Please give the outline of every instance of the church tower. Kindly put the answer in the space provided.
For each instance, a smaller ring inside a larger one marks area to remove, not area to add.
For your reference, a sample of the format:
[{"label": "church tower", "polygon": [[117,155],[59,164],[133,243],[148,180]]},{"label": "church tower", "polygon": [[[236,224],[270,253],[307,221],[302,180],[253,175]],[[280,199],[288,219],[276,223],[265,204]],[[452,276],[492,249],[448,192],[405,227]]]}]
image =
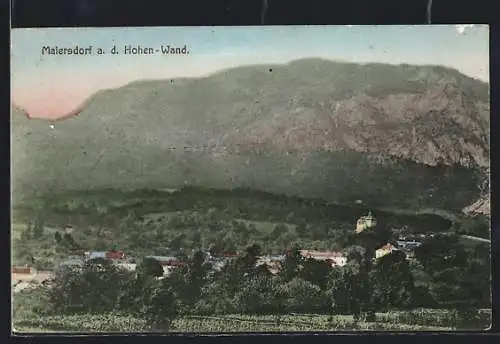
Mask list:
[{"label": "church tower", "polygon": [[370,211],[367,216],[363,216],[361,217],[357,220],[356,229],[356,233],[360,233],[366,230],[372,229],[376,227],[377,222],[375,218],[372,215],[371,211]]}]

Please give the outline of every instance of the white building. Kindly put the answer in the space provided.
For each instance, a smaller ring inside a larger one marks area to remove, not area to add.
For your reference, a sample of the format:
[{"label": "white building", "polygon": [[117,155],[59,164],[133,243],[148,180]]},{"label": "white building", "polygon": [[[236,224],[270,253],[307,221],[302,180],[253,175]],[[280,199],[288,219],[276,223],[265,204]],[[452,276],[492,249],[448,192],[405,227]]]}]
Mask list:
[{"label": "white building", "polygon": [[117,266],[127,270],[130,271],[135,271],[136,269],[136,265],[138,264],[130,263],[118,263]]},{"label": "white building", "polygon": [[414,240],[399,240],[395,243],[397,243],[398,248],[405,249],[414,249],[420,246],[421,246],[422,243]]},{"label": "white building", "polygon": [[342,267],[346,265],[347,261],[347,257],[343,255],[339,255],[332,258],[333,262],[335,263],[334,266],[337,266]]},{"label": "white building", "polygon": [[[130,271],[135,271],[137,267],[137,264],[127,263],[118,263],[117,266],[127,270]],[[174,268],[174,267],[166,265],[162,265],[164,275],[168,276]]]},{"label": "white building", "polygon": [[106,258],[106,252],[104,251],[87,251],[89,252],[85,252],[85,255],[86,259],[105,258]]},{"label": "white building", "polygon": [[375,258],[377,259],[389,254],[393,252],[398,250],[396,247],[391,244],[387,244],[383,246],[375,251]]},{"label": "white building", "polygon": [[333,267],[338,266],[344,266],[347,262],[347,257],[343,253],[339,252],[326,251],[304,250],[300,250],[301,256],[305,258],[311,258],[317,260],[323,261],[328,260]]}]

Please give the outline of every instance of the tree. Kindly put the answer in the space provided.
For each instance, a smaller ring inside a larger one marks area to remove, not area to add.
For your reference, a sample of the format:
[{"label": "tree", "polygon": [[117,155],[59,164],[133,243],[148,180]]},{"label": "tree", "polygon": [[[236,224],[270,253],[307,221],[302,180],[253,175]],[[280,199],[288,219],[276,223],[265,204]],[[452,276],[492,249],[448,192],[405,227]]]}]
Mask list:
[{"label": "tree", "polygon": [[229,288],[220,281],[213,281],[206,284],[202,289],[202,295],[193,307],[193,312],[198,315],[217,314],[229,314],[241,311],[234,305],[233,298],[234,294],[229,292]]},{"label": "tree", "polygon": [[425,272],[431,276],[430,292],[434,299],[439,303],[444,303],[449,306],[453,304],[461,303],[465,303],[488,306],[491,302],[490,297],[490,273],[488,248],[477,245],[474,250],[467,250],[457,235],[437,235],[429,239],[415,250],[415,256],[421,263]]},{"label": "tree", "polygon": [[459,220],[454,222],[452,225],[452,230],[458,234],[462,234],[479,237],[486,238],[490,238],[490,222],[488,217],[484,215],[476,214],[478,215],[465,216]]},{"label": "tree", "polygon": [[134,211],[129,211],[126,217],[121,220],[118,225],[118,229],[122,232],[127,232],[134,229],[137,216]]},{"label": "tree", "polygon": [[428,239],[415,249],[415,256],[421,263],[426,271],[432,274],[435,272],[440,271],[451,265],[452,266],[465,266],[467,262],[467,257],[465,247],[461,244],[457,235],[450,235],[440,234]]},{"label": "tree", "polygon": [[44,218],[41,212],[38,212],[35,218],[33,228],[33,234],[34,238],[39,238],[43,236],[44,232]]},{"label": "tree", "polygon": [[270,235],[270,237],[272,240],[276,240],[282,235],[288,232],[288,226],[287,226],[284,224],[281,223],[276,225],[275,226],[273,230]]},{"label": "tree", "polygon": [[284,287],[285,293],[287,297],[286,306],[288,312],[300,312],[309,313],[320,312],[329,309],[328,299],[318,286],[310,282],[300,278],[295,278],[286,283]]},{"label": "tree", "polygon": [[60,233],[58,232],[57,231],[54,235],[54,238],[57,244],[60,244],[61,243],[63,239]]},{"label": "tree", "polygon": [[[472,297],[470,302],[478,307],[491,307],[491,301],[492,303],[491,294],[491,260],[488,248],[477,247],[473,253],[469,253],[469,258],[466,270],[466,277],[463,283],[463,288],[469,291],[469,292]],[[478,251],[485,251],[485,255],[478,254]]]},{"label": "tree", "polygon": [[188,260],[189,258],[186,252],[181,248],[178,252],[177,251],[176,257],[179,261],[184,262]]},{"label": "tree", "polygon": [[327,295],[329,296],[332,310],[336,313],[345,314],[349,313],[349,305],[350,307],[349,298],[349,285],[346,277],[347,277],[343,268],[336,268],[331,270],[329,277]]},{"label": "tree", "polygon": [[75,248],[77,246],[72,236],[68,233],[64,233],[63,238],[65,244],[70,248]]},{"label": "tree", "polygon": [[302,269],[300,272],[299,276],[303,279],[315,285],[319,286],[321,290],[325,290],[327,286],[328,278],[329,273],[331,269],[331,265],[325,261],[319,261],[315,259],[310,258],[304,260]]},{"label": "tree", "polygon": [[238,260],[231,260],[226,262],[222,269],[215,276],[218,283],[224,290],[226,292],[227,296],[232,298],[237,290],[238,290],[244,281],[243,276],[243,272],[241,268],[241,265]]},{"label": "tree", "polygon": [[256,225],[254,223],[250,223],[248,227],[248,229],[249,233],[254,234],[258,232]]},{"label": "tree", "polygon": [[186,286],[185,293],[186,297],[185,300],[187,304],[191,305],[200,298],[201,294],[202,288],[206,282],[207,278],[207,274],[209,269],[209,264],[205,263],[205,257],[204,253],[200,251],[196,251],[193,255],[193,257],[188,261],[188,265],[186,275]]},{"label": "tree", "polygon": [[253,244],[245,249],[244,255],[238,259],[239,264],[243,273],[251,273],[255,268],[258,258],[261,254],[261,249],[259,245],[257,244]]},{"label": "tree", "polygon": [[235,251],[237,248],[238,236],[231,230],[229,230],[226,234],[223,239],[224,245],[224,251]]},{"label": "tree", "polygon": [[431,295],[429,287],[432,282],[432,278],[424,269],[423,265],[417,260],[410,260],[409,263],[409,268],[411,272],[415,287],[415,291],[413,297],[413,307],[431,307],[435,305],[435,301]]},{"label": "tree", "polygon": [[155,281],[155,279],[150,277],[145,279],[137,278],[138,276],[135,278],[131,278],[124,282],[124,287],[121,291],[118,297],[117,304],[117,309],[124,311],[134,314],[140,315],[146,305],[146,299],[151,293],[153,284]]},{"label": "tree", "polygon": [[216,238],[209,246],[208,252],[209,251],[211,255],[216,256],[220,255],[224,250],[224,247],[225,245],[222,239],[218,238]]},{"label": "tree", "polygon": [[164,332],[169,330],[172,321],[174,320],[178,313],[178,307],[174,291],[166,279],[152,282],[151,294],[146,299],[143,309],[143,313],[145,317],[151,324],[152,330],[157,331]]},{"label": "tree", "polygon": [[57,275],[50,290],[49,299],[52,310],[56,312],[65,314],[79,312],[108,312],[114,310],[120,304],[119,300],[124,291],[134,278],[131,272],[119,268],[102,258],[97,258],[87,262],[84,266],[66,267],[61,271]]},{"label": "tree", "polygon": [[[357,320],[364,316],[369,320],[374,317],[374,308],[371,301],[372,289],[369,276],[369,267],[366,263],[366,251],[363,247],[357,246],[352,246],[347,251],[347,263],[344,267],[340,268],[340,272],[338,276],[332,275],[338,278],[338,281],[330,283],[330,287],[329,294],[333,296],[332,303],[336,308],[345,308],[349,313],[353,314],[355,319]],[[341,295],[346,301],[339,299]]]},{"label": "tree", "polygon": [[240,288],[236,292],[233,299],[233,302],[239,312],[254,314],[268,314],[275,313],[279,307],[274,297],[278,294],[277,284],[275,279],[267,274],[263,273],[258,273],[256,274],[248,275],[243,278]]},{"label": "tree", "polygon": [[202,235],[200,231],[201,230],[197,230],[192,233],[191,239],[193,247],[201,247],[202,243]]},{"label": "tree", "polygon": [[415,292],[415,287],[413,281],[413,277],[408,262],[404,253],[400,251],[393,251],[393,252],[378,259],[373,269],[370,273],[370,279],[373,283],[372,290],[372,303],[379,309],[387,310],[392,307],[401,308],[406,308],[412,305]]},{"label": "tree", "polygon": [[153,258],[149,257],[145,257],[137,267],[137,274],[142,278],[144,278],[148,276],[151,277],[159,277],[163,276],[164,272],[162,264],[157,260]]},{"label": "tree", "polygon": [[86,270],[84,271],[89,271],[93,269],[96,270],[103,271],[105,271],[100,268],[107,268],[111,266],[112,264],[110,260],[105,258],[99,257],[98,257],[87,260],[84,266]]},{"label": "tree", "polygon": [[29,220],[24,231],[21,232],[20,239],[23,241],[29,240],[32,238],[33,226],[33,222]]},{"label": "tree", "polygon": [[294,245],[288,252],[285,258],[285,261],[282,269],[280,273],[282,277],[286,282],[290,281],[297,276],[304,260],[297,245]]},{"label": "tree", "polygon": [[385,227],[380,226],[375,229],[371,230],[366,230],[356,235],[355,239],[357,244],[363,247],[365,251],[365,259],[369,269],[376,250],[382,246],[386,244],[392,239],[392,232]]}]

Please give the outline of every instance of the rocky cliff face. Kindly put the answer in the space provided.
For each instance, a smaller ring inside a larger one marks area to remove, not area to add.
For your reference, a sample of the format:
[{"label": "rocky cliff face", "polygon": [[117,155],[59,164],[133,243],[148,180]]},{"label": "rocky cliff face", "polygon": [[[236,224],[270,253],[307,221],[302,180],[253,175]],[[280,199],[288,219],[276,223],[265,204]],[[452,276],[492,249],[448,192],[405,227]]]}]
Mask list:
[{"label": "rocky cliff face", "polygon": [[324,150],[328,151],[353,150],[360,152],[381,153],[429,165],[446,164],[459,164],[466,167],[489,167],[489,122],[486,104],[473,101],[461,92],[456,85],[435,85],[422,94],[390,94],[382,98],[375,98],[362,94],[339,100],[326,99],[320,103],[305,105],[306,101],[270,109],[268,116],[263,117],[229,135],[226,145],[230,147],[236,146],[247,147],[257,146],[286,151],[299,151]]},{"label": "rocky cliff face", "polygon": [[472,204],[471,205],[464,208],[464,213],[469,215],[473,215],[478,214],[490,216],[490,199],[485,196]]},{"label": "rocky cliff face", "polygon": [[474,202],[481,193],[489,163],[489,102],[488,85],[465,76],[454,70],[436,66],[395,66],[376,64],[362,65],[307,59],[285,65],[253,66],[231,69],[205,78],[135,82],[119,89],[99,92],[88,100],[80,114],[61,121],[51,131],[46,121],[26,118],[17,109],[13,115],[13,181],[18,193],[73,188],[116,187],[173,187],[190,184],[214,187],[250,187],[271,191],[326,198],[331,201],[344,202],[361,199],[389,206],[400,205],[410,208],[425,206],[459,209]]}]

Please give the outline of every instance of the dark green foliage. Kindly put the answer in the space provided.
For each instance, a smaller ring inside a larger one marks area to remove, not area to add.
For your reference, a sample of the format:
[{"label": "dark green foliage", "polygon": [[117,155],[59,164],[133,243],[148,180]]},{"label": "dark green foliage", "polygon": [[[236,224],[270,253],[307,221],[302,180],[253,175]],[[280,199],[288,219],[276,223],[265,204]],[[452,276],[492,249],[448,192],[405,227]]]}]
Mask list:
[{"label": "dark green foliage", "polygon": [[467,249],[460,241],[459,237],[455,235],[439,235],[427,241],[416,250],[416,258],[421,262],[424,269],[431,277],[430,290],[434,299],[443,304],[452,304],[461,303],[465,300],[474,305],[489,306],[491,303],[490,288],[491,290],[490,269],[490,259],[489,252],[483,248],[474,249]]},{"label": "dark green foliage", "polygon": [[300,249],[298,246],[294,246],[287,252],[286,256],[281,273],[282,278],[286,281],[290,281],[298,275],[300,267],[304,259],[303,258],[300,253]]},{"label": "dark green foliage", "polygon": [[147,319],[155,330],[167,330],[171,320],[178,314],[176,297],[170,284],[156,279],[152,276],[144,275],[137,276],[133,273],[119,268],[106,259],[97,258],[87,262],[82,268],[67,268],[53,280],[53,285],[48,289],[49,301],[49,312],[68,314],[85,312],[98,313],[114,311],[127,312],[139,315]]},{"label": "dark green foliage", "polygon": [[137,267],[137,271],[138,275],[142,278],[149,277],[159,277],[163,276],[164,272],[163,268],[160,262],[154,258],[146,257],[140,263]]},{"label": "dark green foliage", "polygon": [[23,241],[30,240],[33,236],[33,228],[32,221],[28,221],[28,222],[25,229],[21,232],[20,239]]},{"label": "dark green foliage", "polygon": [[464,218],[459,222],[454,223],[453,228],[457,233],[489,239],[490,237],[490,223],[489,219],[485,216],[481,215],[477,215],[475,216],[468,216]]},{"label": "dark green foliage", "polygon": [[57,232],[54,234],[54,238],[57,244],[61,244],[63,239],[60,233],[61,232]]},{"label": "dark green foliage", "polygon": [[[471,274],[467,267],[443,267],[439,271],[431,273],[431,295],[425,285],[424,266],[436,264],[434,257],[423,265],[415,261],[410,264],[402,252],[395,251],[367,265],[367,249],[360,246],[353,246],[347,249],[348,263],[344,267],[330,268],[323,263],[300,259],[297,248],[291,250],[280,275],[272,275],[264,266],[256,267],[255,262],[259,252],[259,245],[250,245],[240,258],[230,260],[220,272],[212,274],[201,252],[197,251],[187,259],[187,265],[176,269],[166,278],[159,280],[150,275],[135,274],[119,269],[106,259],[95,259],[84,265],[82,270],[67,271],[54,281],[54,286],[49,293],[50,311],[66,313],[83,312],[107,312],[113,310],[132,313],[147,319],[153,330],[164,331],[170,329],[171,321],[178,315],[205,315],[238,313],[255,314],[324,313],[345,313],[354,315],[355,320],[374,321],[375,311],[437,306],[434,301],[470,301],[478,296],[463,293],[473,282],[466,285],[465,274]],[[470,304],[465,308],[458,309],[454,324],[462,328],[467,328],[467,321],[484,323],[472,310]],[[454,251],[449,250],[450,261],[461,262],[452,255],[459,253],[459,244],[451,241],[448,247],[454,247]],[[482,307],[487,303],[472,302],[472,307]]]},{"label": "dark green foliage", "polygon": [[114,310],[118,302],[119,298],[133,277],[132,273],[119,269],[104,259],[96,259],[86,263],[82,268],[73,268],[69,267],[65,268],[64,272],[55,279],[50,289],[50,293],[51,307],[54,312],[68,313],[83,312],[102,312]]},{"label": "dark green foliage", "polygon": [[[251,242],[258,243],[266,253],[281,253],[293,243],[301,242],[302,248],[311,249],[313,244],[324,249],[339,249],[355,243],[354,227],[356,219],[367,212],[366,208],[330,205],[323,201],[304,199],[245,190],[222,191],[190,188],[177,191],[173,194],[165,193],[152,194],[147,190],[124,193],[117,196],[110,196],[101,191],[95,191],[89,195],[70,193],[66,195],[54,195],[55,199],[71,200],[87,208],[84,212],[78,208],[72,215],[79,245],[87,249],[102,250],[117,244],[126,251],[150,252],[167,247],[173,252],[183,249],[199,248],[203,238],[203,244],[215,254],[225,251],[242,250]],[[426,231],[430,228],[434,231],[446,230],[450,223],[438,215],[403,215],[379,210],[374,213],[380,225],[377,231],[400,227],[406,223],[412,231]],[[50,222],[63,227],[69,215],[58,215],[58,204],[52,197],[45,199],[47,209],[45,215]],[[28,208],[14,210],[17,218],[31,215],[35,211]],[[97,208],[107,199],[108,213],[99,216]],[[148,217],[149,213],[164,212],[166,216]],[[85,228],[87,232],[82,232],[79,228]]]},{"label": "dark green foliage", "polygon": [[170,285],[164,280],[159,281],[155,281],[150,294],[146,296],[146,300],[142,312],[150,323],[153,330],[163,332],[169,330],[172,320],[178,315],[177,302],[174,291]]},{"label": "dark green foliage", "polygon": [[[113,310],[133,313],[150,318],[157,328],[167,328],[174,314],[199,314],[317,312],[352,313],[357,319],[370,318],[375,310],[421,307],[453,307],[459,302],[484,307],[490,306],[489,251],[481,245],[467,250],[458,236],[436,236],[426,241],[415,253],[419,263],[408,264],[403,255],[394,253],[372,262],[375,250],[392,239],[389,229],[410,222],[410,230],[435,230],[438,216],[398,215],[373,209],[379,223],[377,230],[354,234],[354,221],[368,209],[328,205],[322,201],[262,193],[250,190],[219,191],[189,188],[177,191],[174,195],[145,190],[115,195],[95,191],[92,195],[74,199],[87,207],[87,213],[72,214],[75,222],[86,220],[91,237],[75,231],[75,237],[81,245],[93,249],[119,247],[136,257],[152,254],[168,254],[180,247],[177,257],[188,264],[176,269],[160,282],[153,277],[163,275],[158,264],[138,267],[138,278],[132,273],[121,271],[106,260],[99,259],[89,262],[81,272],[70,273],[57,282],[51,302],[60,312],[97,311]],[[220,272],[212,272],[199,251],[188,255],[188,248],[199,247],[193,234],[202,232],[213,253],[239,249],[242,253],[238,258],[230,259]],[[327,250],[348,248],[349,263],[343,268],[330,268],[327,264],[301,258],[299,249],[311,249],[315,247]],[[255,267],[259,255],[283,253],[287,247],[291,249],[278,276],[273,276],[265,266]],[[56,234],[45,234],[38,239],[16,244],[15,257],[26,259],[32,254],[30,246],[37,242],[53,244]],[[58,216],[53,208],[45,213],[48,222],[60,224],[67,220],[67,214]],[[107,201],[107,213],[94,219],[96,198],[102,208]],[[63,235],[61,241],[78,246],[71,235]],[[165,213],[155,218],[151,214],[161,211]],[[297,233],[297,237],[290,241],[287,236]]]},{"label": "dark green foliage", "polygon": [[320,288],[321,290],[325,290],[327,286],[328,280],[328,275],[331,269],[331,265],[327,262],[323,261],[319,261],[314,259],[307,259],[302,262],[302,268],[299,274],[300,278],[301,278]]},{"label": "dark green foliage", "polygon": [[277,293],[276,288],[277,286],[274,279],[264,274],[255,274],[251,275],[248,275],[243,278],[241,282],[241,287],[236,292],[233,299],[233,303],[237,309],[245,313],[254,314],[270,314],[276,312],[278,308],[274,295]]},{"label": "dark green foliage", "polygon": [[374,306],[371,301],[371,297],[373,290],[373,286],[370,280],[369,276],[371,264],[369,264],[368,253],[369,251],[359,246],[352,246],[347,253],[347,258],[348,262],[342,269],[342,284],[340,285],[341,293],[345,293],[347,296],[347,305],[348,311],[354,315],[357,320],[360,317],[364,314],[373,311]]},{"label": "dark green foliage", "polygon": [[378,223],[377,228],[365,230],[358,234],[352,237],[353,244],[358,245],[362,247],[366,250],[366,256],[370,259],[374,256],[375,250],[393,240],[392,233],[388,229],[388,228]]},{"label": "dark green foliage", "polygon": [[208,273],[210,270],[210,264],[205,262],[205,255],[200,251],[195,251],[192,257],[187,260],[187,266],[177,269],[168,279],[176,291],[184,310],[189,309],[200,299],[203,288],[208,281]]},{"label": "dark green foliage", "polygon": [[36,216],[34,221],[33,228],[33,234],[34,238],[38,238],[42,237],[44,233],[44,229],[45,219],[42,213],[40,211]]},{"label": "dark green foliage", "polygon": [[287,312],[308,313],[319,313],[328,311],[330,308],[330,303],[326,295],[319,286],[303,279],[299,278],[295,278],[286,283],[282,286],[286,300],[285,305]]},{"label": "dark green foliage", "polygon": [[458,236],[454,235],[437,235],[429,239],[426,242],[415,250],[415,256],[422,264],[425,270],[431,272],[438,272],[450,266],[465,266],[467,259],[465,247],[459,242]]},{"label": "dark green foliage", "polygon": [[241,268],[243,273],[251,273],[255,268],[258,258],[261,254],[261,249],[259,245],[257,244],[253,244],[245,249],[243,256],[238,259],[238,262]]},{"label": "dark green foliage", "polygon": [[393,251],[393,252],[378,259],[373,269],[370,274],[370,278],[373,288],[372,301],[377,309],[386,310],[393,308],[403,309],[410,307],[414,304],[414,299],[416,296],[416,290],[414,285],[413,278],[408,262],[404,253],[400,251]]},{"label": "dark green foliage", "polygon": [[272,240],[276,240],[277,239],[281,236],[288,232],[288,227],[284,224],[277,224],[274,228],[270,235],[270,237]]},{"label": "dark green foliage", "polygon": [[77,248],[78,246],[74,240],[71,234],[67,233],[64,233],[62,237],[63,240],[62,241],[66,247],[71,248]]}]

